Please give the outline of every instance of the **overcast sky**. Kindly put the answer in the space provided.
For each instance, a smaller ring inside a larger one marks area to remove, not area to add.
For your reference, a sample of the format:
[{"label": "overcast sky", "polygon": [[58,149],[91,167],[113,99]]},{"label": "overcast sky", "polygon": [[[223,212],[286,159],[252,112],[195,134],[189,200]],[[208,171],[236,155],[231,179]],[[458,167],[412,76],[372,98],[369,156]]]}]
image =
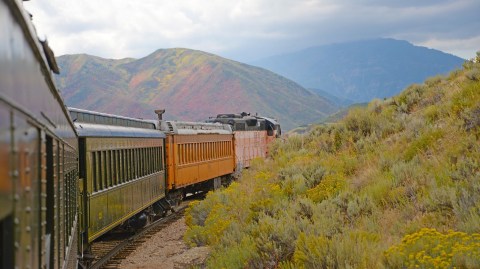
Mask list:
[{"label": "overcast sky", "polygon": [[269,56],[298,50],[318,45],[362,39],[388,37],[405,40],[414,44],[436,49],[468,59],[473,58],[480,47],[480,0],[202,0],[145,0],[137,1],[115,0],[32,0],[23,4],[33,16],[33,21],[41,38],[47,37],[56,55],[85,53],[107,58],[143,57],[158,49],[180,47],[201,50],[239,61],[246,62]]}]

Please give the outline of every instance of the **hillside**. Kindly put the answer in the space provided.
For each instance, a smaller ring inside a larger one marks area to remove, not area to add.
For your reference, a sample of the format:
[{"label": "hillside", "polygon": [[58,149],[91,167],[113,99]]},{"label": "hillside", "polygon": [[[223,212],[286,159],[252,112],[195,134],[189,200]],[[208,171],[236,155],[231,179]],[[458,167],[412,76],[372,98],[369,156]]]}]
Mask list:
[{"label": "hillside", "polygon": [[337,109],[335,105],[289,80],[264,69],[243,64],[200,51],[184,49],[166,49],[157,51],[141,59],[132,59],[112,60],[86,55],[68,55],[59,57],[57,61],[61,70],[61,75],[57,77],[56,82],[68,106],[142,118],[154,118],[153,109],[166,108],[166,119],[189,120],[204,120],[219,113],[236,113],[244,111],[277,118],[286,130],[302,124],[320,120]]},{"label": "hillside", "polygon": [[458,57],[435,50],[413,45],[405,41],[390,39],[376,39],[319,46],[288,54],[275,56],[253,62],[253,65],[260,66],[293,80],[306,88],[321,89],[332,95],[357,102],[368,102],[375,98],[390,97],[397,94],[408,85],[422,82],[428,77],[440,74],[445,74],[461,66],[464,60]]},{"label": "hillside", "polygon": [[206,199],[191,206],[186,217],[188,229],[184,239],[191,245],[210,245],[212,252],[206,264],[206,268],[479,268],[480,258],[480,52],[476,63],[470,62],[464,64],[465,68],[447,75],[429,78],[424,83],[411,85],[400,94],[390,99],[373,101],[366,107],[352,109],[344,119],[335,124],[318,126],[303,136],[294,136],[273,144],[271,159],[265,161],[259,160],[248,171],[244,171],[242,178],[224,190],[209,193]]}]

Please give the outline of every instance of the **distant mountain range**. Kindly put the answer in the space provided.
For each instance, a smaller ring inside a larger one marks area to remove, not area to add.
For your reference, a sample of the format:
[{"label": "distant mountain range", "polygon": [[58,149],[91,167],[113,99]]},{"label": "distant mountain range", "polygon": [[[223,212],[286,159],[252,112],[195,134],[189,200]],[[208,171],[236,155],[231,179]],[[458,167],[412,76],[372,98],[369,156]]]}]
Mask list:
[{"label": "distant mountain range", "polygon": [[56,77],[56,83],[68,106],[140,118],[155,118],[154,109],[166,109],[165,118],[170,119],[194,121],[204,120],[219,113],[238,113],[243,111],[276,118],[281,122],[283,128],[287,130],[306,123],[316,122],[337,110],[337,106],[331,102],[294,82],[265,69],[244,64],[204,52],[186,49],[161,49],[141,59],[130,59],[112,60],[86,55],[66,55],[57,58],[62,73]]},{"label": "distant mountain range", "polygon": [[350,102],[365,102],[375,98],[389,97],[398,94],[407,86],[413,83],[420,83],[428,77],[440,74],[445,74],[461,66],[464,59],[435,50],[413,45],[405,41],[390,39],[375,39],[314,47],[292,53],[270,57],[250,63],[265,68],[292,80],[309,89],[321,89],[317,91],[322,96],[322,91]]}]

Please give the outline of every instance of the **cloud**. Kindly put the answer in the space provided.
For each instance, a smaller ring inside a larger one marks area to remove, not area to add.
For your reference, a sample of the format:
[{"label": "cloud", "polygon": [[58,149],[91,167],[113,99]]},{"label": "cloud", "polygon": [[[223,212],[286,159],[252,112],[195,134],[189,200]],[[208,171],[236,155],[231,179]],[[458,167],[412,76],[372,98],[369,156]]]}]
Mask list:
[{"label": "cloud", "polygon": [[407,0],[401,1],[367,0],[215,0],[208,1],[188,0],[169,1],[165,0],[145,0],[141,1],[111,0],[95,1],[51,0],[26,2],[26,6],[34,16],[34,22],[44,35],[48,36],[51,45],[58,54],[86,53],[108,58],[143,57],[159,48],[182,47],[202,50],[238,60],[245,61],[322,44],[360,39],[383,37],[391,37],[405,39],[415,44],[429,46],[452,53],[462,52],[462,56],[470,54],[472,58],[475,52],[480,49],[479,37],[480,21],[477,17],[480,10],[480,0],[425,0],[421,1]]}]

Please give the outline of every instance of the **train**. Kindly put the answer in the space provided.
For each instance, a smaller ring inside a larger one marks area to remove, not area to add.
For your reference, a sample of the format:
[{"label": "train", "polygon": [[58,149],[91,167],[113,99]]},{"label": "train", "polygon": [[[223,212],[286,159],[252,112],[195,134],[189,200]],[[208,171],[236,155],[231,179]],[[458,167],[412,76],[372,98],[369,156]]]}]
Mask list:
[{"label": "train", "polygon": [[157,119],[147,120],[67,107],[53,81],[53,73],[60,72],[48,43],[39,39],[21,0],[1,0],[0,8],[0,141],[0,268],[88,268],[92,262],[91,247],[93,242],[114,229],[139,229],[155,216],[164,215],[189,194],[218,188],[229,184],[244,168],[248,168],[254,158],[264,158],[268,153],[268,145],[281,135],[280,123],[273,119],[245,113],[235,114],[220,114],[206,122],[167,121],[163,119],[164,109],[151,112]]}]

